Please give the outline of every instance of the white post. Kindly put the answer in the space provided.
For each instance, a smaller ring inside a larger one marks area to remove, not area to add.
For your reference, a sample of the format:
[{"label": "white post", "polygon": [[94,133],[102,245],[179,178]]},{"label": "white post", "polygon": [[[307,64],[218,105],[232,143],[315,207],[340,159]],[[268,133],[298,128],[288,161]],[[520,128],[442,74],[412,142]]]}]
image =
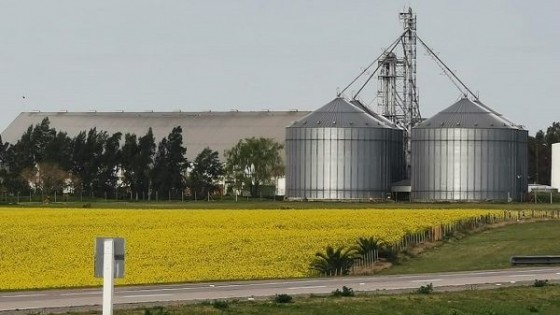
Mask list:
[{"label": "white post", "polygon": [[113,239],[105,239],[104,242],[104,251],[103,280],[103,315],[113,315],[113,303],[114,287],[113,283],[114,279],[114,243]]},{"label": "white post", "polygon": [[535,205],[537,202],[537,197],[538,199],[537,195],[537,191],[535,188],[534,193]]}]

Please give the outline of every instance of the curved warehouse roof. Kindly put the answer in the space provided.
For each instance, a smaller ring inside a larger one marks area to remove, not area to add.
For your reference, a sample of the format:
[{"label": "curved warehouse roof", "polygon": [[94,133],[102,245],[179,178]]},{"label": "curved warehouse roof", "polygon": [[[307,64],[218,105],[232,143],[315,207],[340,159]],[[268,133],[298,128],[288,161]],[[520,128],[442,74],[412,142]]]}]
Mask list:
[{"label": "curved warehouse roof", "polygon": [[2,133],[2,140],[12,143],[16,143],[29,126],[40,123],[45,117],[49,118],[52,127],[59,131],[65,131],[72,137],[84,130],[88,130],[95,127],[100,131],[106,131],[110,134],[117,132],[132,133],[142,137],[151,126],[157,142],[168,135],[173,127],[181,126],[183,130],[183,139],[187,149],[187,157],[192,160],[206,147],[216,150],[223,156],[224,150],[229,149],[237,143],[240,139],[254,137],[263,137],[272,138],[281,143],[285,142],[285,127],[307,115],[309,111],[295,111],[261,111],[201,112],[22,112]]}]

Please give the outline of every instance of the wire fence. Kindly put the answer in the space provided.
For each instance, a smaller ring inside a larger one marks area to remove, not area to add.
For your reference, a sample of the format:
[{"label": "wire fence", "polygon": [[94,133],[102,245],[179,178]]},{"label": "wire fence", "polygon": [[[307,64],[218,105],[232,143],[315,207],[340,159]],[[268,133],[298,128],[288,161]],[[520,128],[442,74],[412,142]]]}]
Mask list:
[{"label": "wire fence", "polygon": [[[441,241],[449,238],[458,233],[462,233],[475,230],[492,224],[516,222],[525,220],[540,219],[560,219],[560,210],[508,210],[499,215],[491,214],[479,216],[467,219],[463,219],[452,223],[439,225],[419,231],[406,233],[399,241],[391,245],[383,252],[393,257],[402,252],[424,243],[431,243]],[[373,267],[379,260],[387,257],[381,257],[379,251],[376,250],[363,256],[354,262],[351,271],[352,274],[363,269]]]},{"label": "wire fence", "polygon": [[29,202],[36,203],[67,202],[87,202],[132,201],[153,202],[176,201],[205,200],[209,201],[222,199],[226,196],[221,192],[217,193],[210,193],[200,196],[195,193],[173,192],[172,191],[161,193],[157,192],[145,193],[131,193],[127,192],[119,193],[68,193],[60,193],[44,194],[35,192],[25,193],[8,193],[4,192],[0,193],[0,202],[16,204]]}]

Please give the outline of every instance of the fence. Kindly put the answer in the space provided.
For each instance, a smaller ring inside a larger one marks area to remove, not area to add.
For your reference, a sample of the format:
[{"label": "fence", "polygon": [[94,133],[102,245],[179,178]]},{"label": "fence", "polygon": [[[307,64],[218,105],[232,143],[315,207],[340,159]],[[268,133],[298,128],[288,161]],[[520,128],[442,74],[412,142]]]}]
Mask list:
[{"label": "fence", "polygon": [[353,273],[363,268],[368,268],[374,265],[379,259],[379,251],[377,250],[373,250],[363,255],[362,255],[360,259],[356,260],[352,265],[351,269],[351,273]]},{"label": "fence", "polygon": [[[453,223],[440,225],[429,228],[422,231],[406,233],[397,243],[391,245],[390,250],[386,251],[390,253],[394,256],[403,251],[423,243],[440,241],[448,238],[452,236],[456,233],[471,231],[488,225],[506,222],[511,222],[529,219],[560,219],[560,210],[519,210],[509,211],[503,211],[502,215],[485,215],[467,219],[460,220]],[[375,251],[366,255],[354,263],[351,272],[365,268],[371,268],[379,259],[379,252]]]},{"label": "fence", "polygon": [[217,194],[209,194],[205,196],[199,196],[178,192],[173,193],[169,192],[162,194],[157,193],[159,192],[145,193],[116,192],[110,193],[93,193],[79,192],[70,194],[68,193],[55,193],[47,195],[40,192],[22,193],[10,193],[2,192],[0,195],[0,202],[7,203],[24,203],[29,202],[38,203],[61,202],[87,202],[110,201],[140,201],[144,202],[173,201],[202,200],[217,200],[225,198],[222,193]]}]

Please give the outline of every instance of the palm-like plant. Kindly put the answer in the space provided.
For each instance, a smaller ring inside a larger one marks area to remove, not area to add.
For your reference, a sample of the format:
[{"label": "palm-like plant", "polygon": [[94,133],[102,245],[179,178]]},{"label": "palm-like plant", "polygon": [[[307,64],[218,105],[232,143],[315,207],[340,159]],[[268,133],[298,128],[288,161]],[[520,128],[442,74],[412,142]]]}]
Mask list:
[{"label": "palm-like plant", "polygon": [[384,240],[373,238],[375,237],[365,238],[360,237],[356,242],[356,250],[358,254],[363,256],[376,250],[380,250],[385,244]]},{"label": "palm-like plant", "polygon": [[317,271],[322,275],[330,276],[347,275],[355,261],[359,258],[354,248],[346,248],[342,246],[335,249],[331,246],[327,246],[324,252],[317,252],[315,255],[315,259],[310,265],[310,269]]},{"label": "palm-like plant", "polygon": [[356,242],[355,248],[356,252],[360,257],[363,260],[367,263],[371,263],[377,261],[378,252],[385,247],[385,243],[383,240],[372,237],[366,238],[361,236]]}]

